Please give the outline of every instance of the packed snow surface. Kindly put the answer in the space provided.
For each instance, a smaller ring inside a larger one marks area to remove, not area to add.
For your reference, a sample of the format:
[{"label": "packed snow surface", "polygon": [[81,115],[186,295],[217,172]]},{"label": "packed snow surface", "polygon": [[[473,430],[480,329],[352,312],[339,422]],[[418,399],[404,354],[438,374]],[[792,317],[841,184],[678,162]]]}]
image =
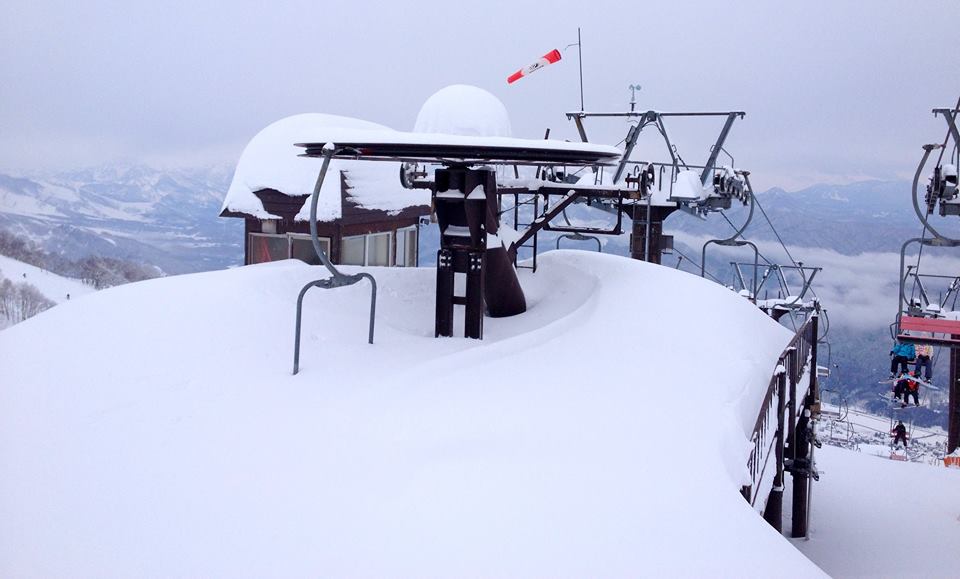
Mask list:
[{"label": "packed snow surface", "polygon": [[817,466],[824,473],[813,489],[810,540],[796,540],[796,546],[831,575],[837,577],[957,577],[960,566],[960,470],[885,459],[835,447],[826,446],[816,451]]},{"label": "packed snow surface", "polygon": [[732,291],[682,272],[605,254],[559,250],[541,256],[537,273],[521,272],[530,310],[517,317],[485,320],[485,340],[433,338],[434,269],[369,268],[379,283],[376,344],[366,344],[369,286],[365,283],[334,290],[311,289],[305,301],[301,374],[291,376],[295,298],[303,284],[326,275],[324,269],[290,261],[146,281],[98,292],[0,333],[0,576],[718,576],[743,577],[822,576],[822,572],[760,518],[737,492],[747,476],[748,440],[765,388],[790,334]]},{"label": "packed snow surface", "polygon": [[438,91],[426,100],[419,112],[413,130],[418,133],[440,133],[471,136],[494,137],[512,137],[511,124],[506,108],[499,99],[484,89],[469,85],[458,84],[446,87]]}]

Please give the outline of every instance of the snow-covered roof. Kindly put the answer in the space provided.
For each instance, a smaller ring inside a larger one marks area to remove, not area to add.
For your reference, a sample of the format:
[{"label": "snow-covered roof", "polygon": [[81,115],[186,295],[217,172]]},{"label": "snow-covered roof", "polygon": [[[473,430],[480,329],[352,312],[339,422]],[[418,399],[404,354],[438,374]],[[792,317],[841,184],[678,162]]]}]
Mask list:
[{"label": "snow-covered roof", "polygon": [[[223,203],[222,210],[251,215],[262,219],[277,218],[265,210],[261,201],[253,192],[271,188],[292,197],[312,194],[322,163],[321,159],[298,157],[304,151],[293,144],[299,142],[310,141],[331,130],[348,130],[353,134],[382,134],[393,130],[380,124],[343,116],[315,113],[306,113],[288,117],[273,123],[262,130],[250,141],[239,159],[234,176]],[[331,164],[318,201],[318,221],[329,221],[341,218],[341,195],[339,175],[342,171],[349,187],[349,195],[358,206],[368,209],[395,212],[416,205],[430,205],[429,191],[404,189],[400,184],[398,163],[376,163],[346,160],[333,160]],[[305,203],[296,219],[307,220],[309,215],[309,203]]]},{"label": "snow-covered roof", "polygon": [[417,133],[438,133],[470,136],[493,137],[510,137],[512,133],[510,120],[506,108],[499,99],[487,91],[471,85],[456,84],[443,88],[427,99],[420,110],[413,130]]}]

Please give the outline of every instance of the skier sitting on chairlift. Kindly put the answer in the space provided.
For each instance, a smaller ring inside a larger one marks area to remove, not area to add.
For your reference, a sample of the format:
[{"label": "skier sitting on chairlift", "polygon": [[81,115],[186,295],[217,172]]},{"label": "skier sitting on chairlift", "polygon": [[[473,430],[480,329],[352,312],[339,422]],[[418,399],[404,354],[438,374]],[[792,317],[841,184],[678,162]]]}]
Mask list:
[{"label": "skier sitting on chairlift", "polygon": [[909,402],[909,397],[913,395],[914,405],[919,406],[918,394],[919,388],[919,377],[917,373],[914,372],[913,379],[908,378],[906,381],[906,388],[904,392],[903,402],[902,406],[906,406]]},{"label": "skier sitting on chairlift", "polygon": [[903,420],[898,420],[898,422],[894,429],[890,433],[894,435],[893,443],[895,447],[900,440],[903,444],[904,448],[908,447],[907,446],[907,430],[902,421]]},{"label": "skier sitting on chairlift", "polygon": [[908,363],[916,357],[916,352],[914,344],[897,341],[890,353],[892,357],[890,372],[890,379],[896,378],[898,364],[900,368],[899,371],[903,375],[909,371]]},{"label": "skier sitting on chairlift", "polygon": [[896,400],[901,401],[901,408],[907,406],[909,400],[909,396],[913,394],[915,405],[919,407],[918,398],[918,393],[919,385],[912,374],[903,374],[896,382],[893,393]]},{"label": "skier sitting on chairlift", "polygon": [[927,344],[922,344],[915,347],[916,358],[916,362],[914,375],[918,378],[921,376],[921,369],[924,369],[924,378],[927,383],[932,381],[932,360],[933,349],[931,345]]}]

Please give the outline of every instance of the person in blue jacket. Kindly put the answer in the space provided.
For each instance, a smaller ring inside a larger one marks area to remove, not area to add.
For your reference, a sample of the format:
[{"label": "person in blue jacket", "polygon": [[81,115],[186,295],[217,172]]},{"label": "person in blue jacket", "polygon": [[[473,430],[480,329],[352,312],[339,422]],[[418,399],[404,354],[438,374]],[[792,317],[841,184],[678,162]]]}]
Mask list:
[{"label": "person in blue jacket", "polygon": [[890,379],[897,377],[897,367],[900,366],[900,374],[908,373],[908,363],[912,361],[916,356],[914,344],[897,341],[890,353],[892,357],[890,372]]}]

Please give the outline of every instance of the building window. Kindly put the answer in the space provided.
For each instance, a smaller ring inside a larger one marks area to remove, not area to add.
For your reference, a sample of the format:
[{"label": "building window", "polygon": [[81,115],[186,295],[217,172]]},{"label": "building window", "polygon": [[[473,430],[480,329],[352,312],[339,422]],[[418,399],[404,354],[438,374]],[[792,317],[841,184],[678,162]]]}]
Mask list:
[{"label": "building window", "polygon": [[416,267],[418,263],[417,231],[416,226],[397,230],[396,265],[402,267]]},{"label": "building window", "polygon": [[392,242],[393,234],[389,232],[355,236],[343,237],[341,247],[341,265],[388,266],[394,265],[392,250]]},{"label": "building window", "polygon": [[392,261],[391,249],[392,235],[390,232],[367,235],[366,245],[366,265],[373,266],[390,266]]},{"label": "building window", "polygon": [[[313,246],[311,236],[302,234],[289,234],[290,240],[290,257],[304,262],[311,265],[319,265],[322,263]],[[329,259],[330,253],[330,239],[323,237],[319,238],[321,248]]]},{"label": "building window", "polygon": [[289,258],[289,244],[286,235],[264,234],[258,234],[252,233],[249,240],[250,254],[250,258],[249,262],[252,264],[275,261]]},{"label": "building window", "polygon": [[[251,233],[249,236],[250,256],[249,264],[254,264],[293,258],[298,259],[312,265],[317,265],[321,263],[313,247],[310,236],[299,234],[275,234]],[[329,257],[330,243],[329,238],[319,238],[321,247]]]},{"label": "building window", "polygon": [[366,236],[360,236],[346,237],[342,238],[340,263],[344,265],[365,265],[365,256],[366,252],[365,245],[365,240]]}]

